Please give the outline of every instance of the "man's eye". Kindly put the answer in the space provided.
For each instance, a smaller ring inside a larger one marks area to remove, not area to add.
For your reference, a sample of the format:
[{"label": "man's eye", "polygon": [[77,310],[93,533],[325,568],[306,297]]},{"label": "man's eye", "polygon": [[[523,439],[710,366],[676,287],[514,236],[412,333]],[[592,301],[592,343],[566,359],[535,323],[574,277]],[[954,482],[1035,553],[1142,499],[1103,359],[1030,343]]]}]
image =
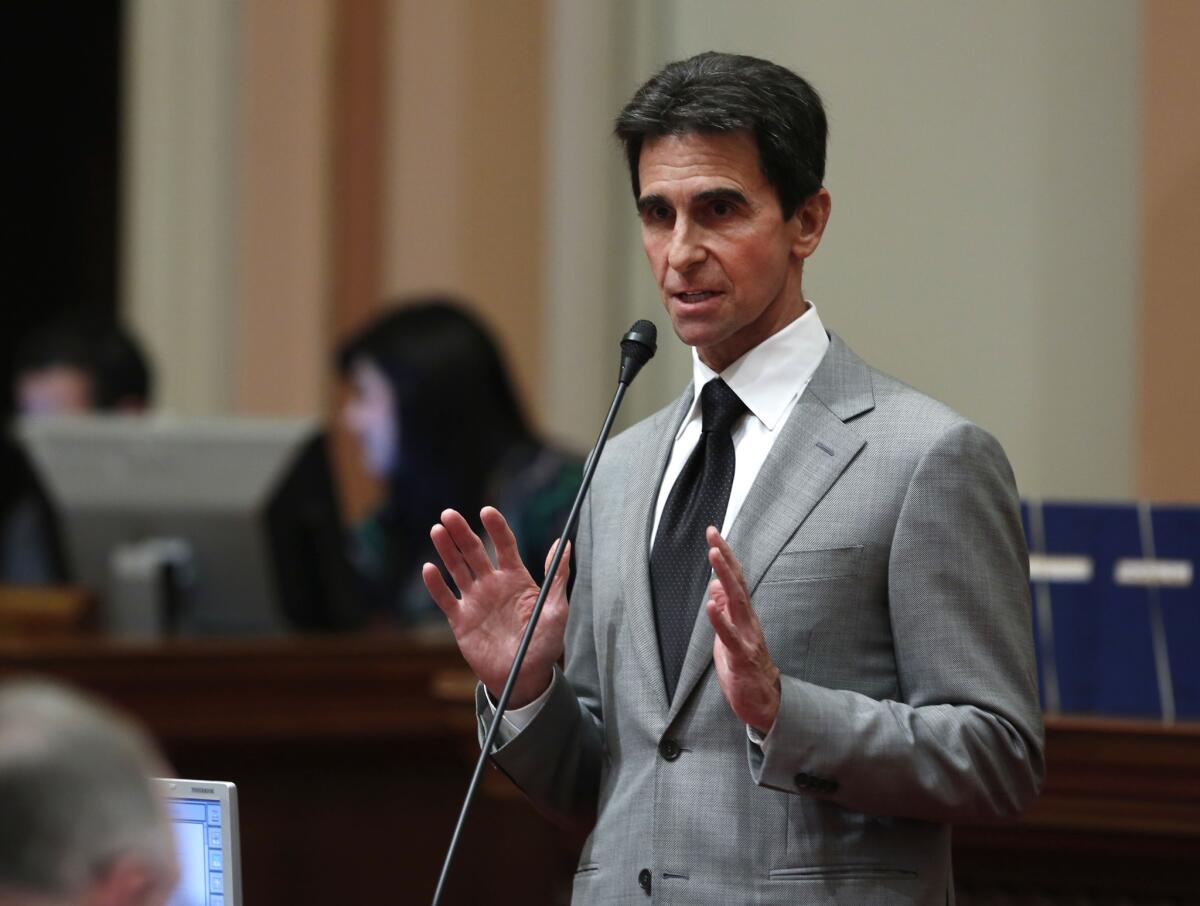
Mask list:
[{"label": "man's eye", "polygon": [[734,209],[732,205],[728,202],[722,201],[716,201],[712,206],[712,210],[713,214],[719,217],[726,217],[733,213]]},{"label": "man's eye", "polygon": [[650,225],[658,225],[669,224],[672,220],[674,216],[672,209],[664,205],[654,205],[643,208],[641,212],[641,217],[644,223]]}]

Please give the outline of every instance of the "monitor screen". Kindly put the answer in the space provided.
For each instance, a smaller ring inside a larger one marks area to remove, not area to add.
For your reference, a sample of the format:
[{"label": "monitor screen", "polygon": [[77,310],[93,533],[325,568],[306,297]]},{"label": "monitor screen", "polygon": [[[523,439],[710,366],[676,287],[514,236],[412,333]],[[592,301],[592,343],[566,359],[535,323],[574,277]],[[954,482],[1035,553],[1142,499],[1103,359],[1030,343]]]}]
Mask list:
[{"label": "monitor screen", "polygon": [[311,420],[93,416],[23,420],[17,428],[53,507],[61,533],[69,580],[98,594],[102,627],[112,633],[138,635],[275,633],[295,629],[350,629],[360,621],[362,608],[346,554],[335,485],[332,478],[324,435]]},{"label": "monitor screen", "polygon": [[236,786],[223,782],[164,779],[157,781],[163,794],[175,837],[180,880],[167,906],[240,906],[240,859]]}]

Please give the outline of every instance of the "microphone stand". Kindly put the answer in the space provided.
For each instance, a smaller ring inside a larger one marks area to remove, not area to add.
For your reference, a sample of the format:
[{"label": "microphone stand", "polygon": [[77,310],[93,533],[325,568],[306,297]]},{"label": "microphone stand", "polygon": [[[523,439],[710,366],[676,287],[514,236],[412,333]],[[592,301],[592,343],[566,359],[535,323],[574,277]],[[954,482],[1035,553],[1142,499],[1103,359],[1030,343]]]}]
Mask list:
[{"label": "microphone stand", "polygon": [[483,771],[492,751],[498,731],[553,580],[559,568],[566,544],[576,525],[583,500],[590,486],[594,472],[627,389],[641,367],[654,354],[656,329],[650,321],[638,321],[624,337],[621,346],[624,353],[618,385],[607,415],[595,445],[586,462],[581,484],[558,542],[501,694],[495,705],[495,714],[489,726],[446,854],[432,902],[432,906],[439,904],[469,811],[481,782]]}]

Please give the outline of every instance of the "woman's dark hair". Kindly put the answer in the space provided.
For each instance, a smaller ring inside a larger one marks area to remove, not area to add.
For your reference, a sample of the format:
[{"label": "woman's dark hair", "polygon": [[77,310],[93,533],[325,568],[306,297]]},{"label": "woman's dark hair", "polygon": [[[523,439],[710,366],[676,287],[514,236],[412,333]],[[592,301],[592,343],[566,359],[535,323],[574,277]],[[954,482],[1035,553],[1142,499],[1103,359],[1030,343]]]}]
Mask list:
[{"label": "woman's dark hair", "polygon": [[819,94],[805,79],[780,65],[753,57],[708,51],[684,60],[670,63],[641,86],[616,119],[614,132],[624,146],[635,199],[640,195],[639,162],[643,141],[661,136],[746,130],[755,137],[763,174],[776,191],[785,220],[792,217],[797,207],[821,188],[824,177],[828,124]]},{"label": "woman's dark hair", "polygon": [[386,376],[395,397],[398,444],[396,462],[388,481],[388,495],[382,515],[391,536],[408,540],[407,550],[394,550],[392,568],[403,577],[425,551],[429,530],[444,508],[455,508],[474,523],[485,500],[488,482],[502,460],[517,447],[534,443],[534,438],[523,416],[498,349],[490,334],[459,300],[445,295],[398,299],[392,308],[345,341],[336,354],[339,371],[348,376],[356,362],[370,362]]}]

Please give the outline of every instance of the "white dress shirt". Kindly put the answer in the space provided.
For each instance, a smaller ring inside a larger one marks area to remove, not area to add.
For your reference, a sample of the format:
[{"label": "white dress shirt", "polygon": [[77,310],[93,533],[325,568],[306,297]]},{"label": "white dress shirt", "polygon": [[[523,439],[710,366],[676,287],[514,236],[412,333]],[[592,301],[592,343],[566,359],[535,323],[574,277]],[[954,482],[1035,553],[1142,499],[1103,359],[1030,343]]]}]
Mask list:
[{"label": "white dress shirt", "polygon": [[707,382],[720,376],[750,410],[736,422],[731,430],[735,453],[735,472],[721,533],[727,535],[782,428],[826,352],[829,340],[815,307],[811,303],[800,317],[747,352],[719,375],[703,363],[693,347],[693,401],[688,413],[678,430],[672,451],[658,494],[650,543],[652,549],[661,517],[671,490],[701,436],[702,418],[700,391]]},{"label": "white dress shirt", "polygon": [[[827,351],[830,342],[814,305],[809,301],[807,310],[794,321],[753,348],[719,374],[749,409],[730,429],[735,449],[735,472],[721,533],[727,536],[762,466],[788,418]],[[701,388],[718,374],[702,362],[693,347],[693,400],[688,413],[679,428],[658,494],[650,542],[652,548],[666,500],[694,447],[699,442],[702,429]],[[520,708],[506,711],[499,736],[505,742],[532,721],[550,694],[551,687],[536,700]],[[768,742],[748,726],[749,737],[760,746]]]}]

